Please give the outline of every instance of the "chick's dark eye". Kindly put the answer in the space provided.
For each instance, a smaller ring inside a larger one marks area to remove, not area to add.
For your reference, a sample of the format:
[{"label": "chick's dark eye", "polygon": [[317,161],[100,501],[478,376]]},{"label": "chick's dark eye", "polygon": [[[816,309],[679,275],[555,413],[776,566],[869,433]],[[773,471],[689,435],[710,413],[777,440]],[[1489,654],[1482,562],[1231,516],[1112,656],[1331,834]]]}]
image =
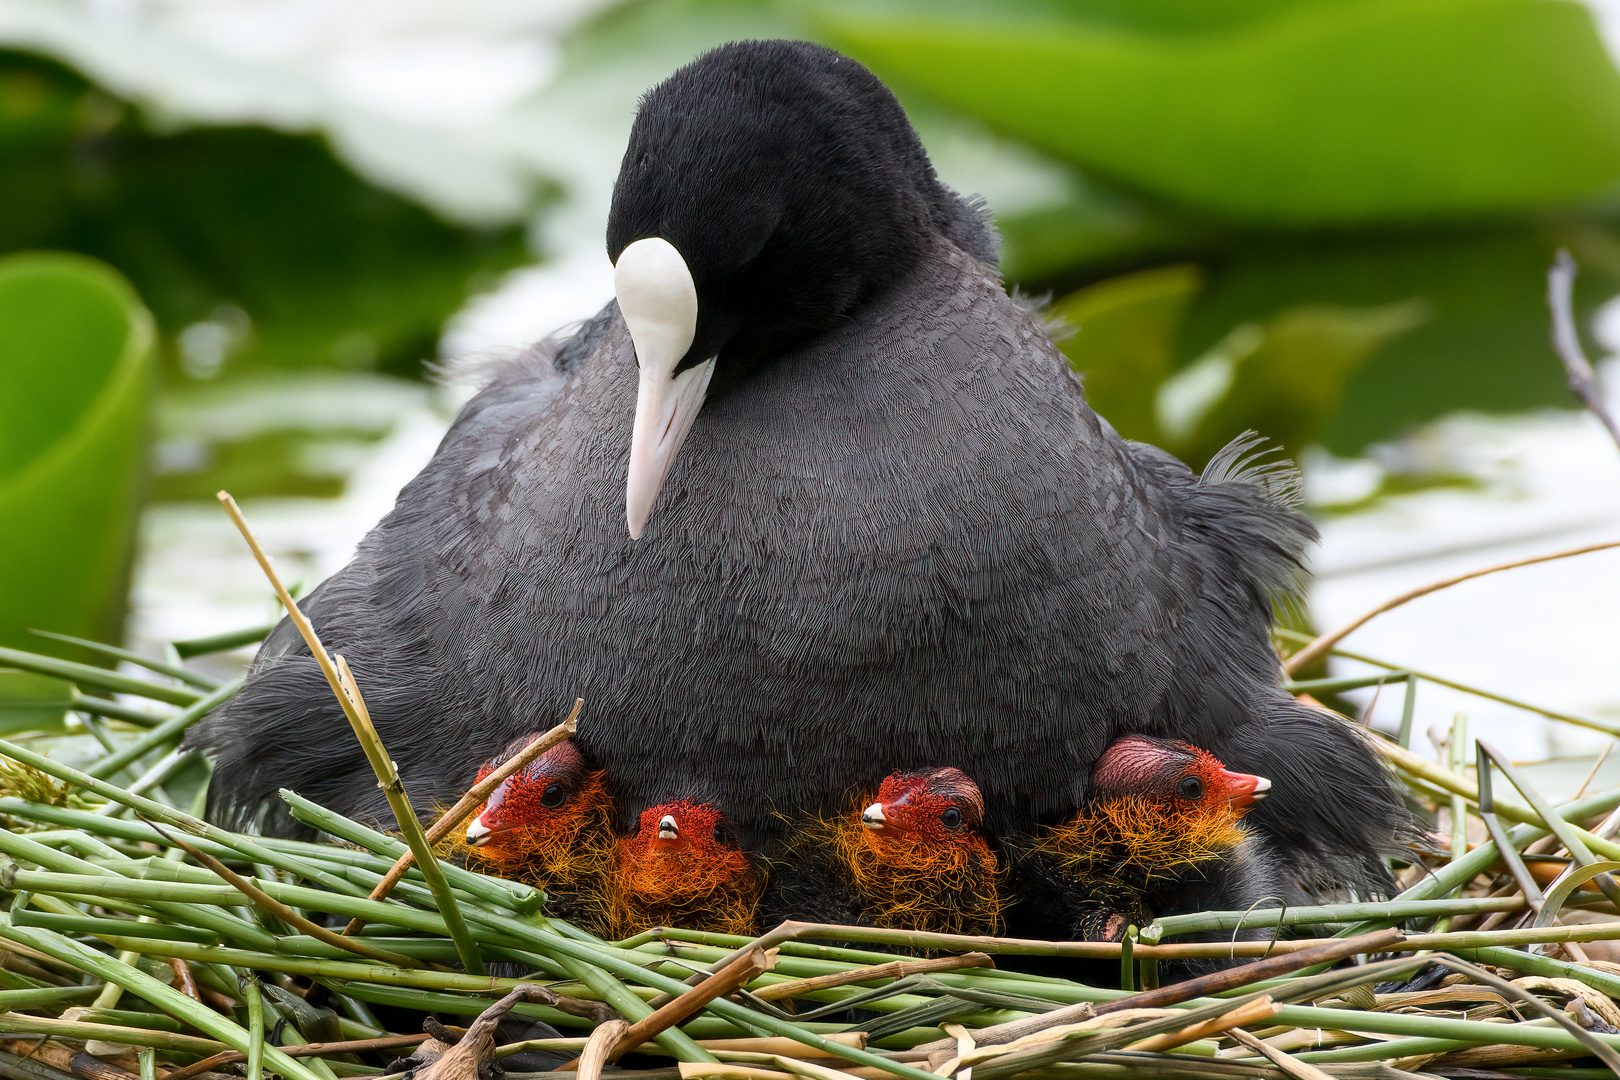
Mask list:
[{"label": "chick's dark eye", "polygon": [[946,809],[940,816],[940,821],[943,826],[949,829],[956,829],[960,827],[962,822],[962,816],[959,809],[952,807]]},{"label": "chick's dark eye", "polygon": [[713,830],[712,835],[713,840],[717,843],[724,843],[724,833],[722,827],[717,825]]},{"label": "chick's dark eye", "polygon": [[1179,796],[1188,801],[1196,801],[1201,798],[1204,792],[1203,782],[1198,777],[1186,777],[1179,784],[1177,789]]},{"label": "chick's dark eye", "polygon": [[567,794],[565,788],[559,783],[554,783],[547,786],[542,793],[540,800],[542,806],[552,809],[559,807],[566,801]]}]

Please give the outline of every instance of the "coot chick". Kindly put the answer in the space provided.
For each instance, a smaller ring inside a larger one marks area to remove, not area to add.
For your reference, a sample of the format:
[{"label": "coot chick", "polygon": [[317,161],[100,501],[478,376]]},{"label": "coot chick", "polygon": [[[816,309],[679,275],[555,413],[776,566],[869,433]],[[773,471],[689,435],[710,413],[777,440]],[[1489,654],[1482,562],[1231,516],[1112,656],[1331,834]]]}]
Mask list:
[{"label": "coot chick", "polygon": [[[1404,815],[1380,764],[1346,724],[1305,710],[1286,695],[1268,637],[1274,601],[1292,594],[1312,524],[1289,505],[1287,471],[1253,466],[1240,442],[1197,475],[1159,449],[1124,441],[1095,413],[1039,322],[1001,288],[995,232],[978,207],[941,184],[896,98],[858,62],[808,42],[752,40],[702,55],[645,95],[633,126],[606,227],[618,298],[582,327],[498,368],[349,564],[311,594],[305,608],[329,648],[345,655],[411,795],[426,806],[463,792],[477,762],[584,696],[594,718],[575,741],[610,773],[621,806],[658,802],[672,768],[727,796],[727,816],[750,851],[780,831],[779,811],[836,814],[841,792],[943,762],[973,762],[990,836],[1025,831],[1083,802],[1092,765],[1114,738],[1132,731],[1186,740],[1279,785],[1250,820],[1271,837],[1291,876],[1323,891],[1388,887],[1381,859]],[[324,680],[291,626],[267,638],[241,692],[189,737],[230,781],[211,788],[209,813],[219,822],[299,835],[276,792],[286,785],[343,813],[387,822],[387,808]]]},{"label": "coot chick", "polygon": [[[592,769],[569,740],[548,750],[497,787],[465,831],[468,861],[495,874],[537,885],[547,893],[546,914],[593,926],[600,922],[613,857],[615,809],[601,770]],[[478,781],[544,735],[536,731],[514,740],[479,770]]]},{"label": "coot chick", "polygon": [[947,767],[889,775],[874,797],[832,819],[800,825],[771,876],[761,907],[761,924],[770,925],[788,919],[959,934],[998,934],[1003,901],[1001,865],[982,833],[984,799],[977,785],[961,770]]},{"label": "coot chick", "polygon": [[681,798],[642,810],[633,831],[617,841],[609,886],[609,930],[610,935],[620,939],[656,925],[737,934],[753,934],[762,877],[752,858],[739,847],[734,831],[715,804]]},{"label": "coot chick", "polygon": [[[1241,819],[1272,787],[1264,777],[1230,771],[1209,752],[1178,741],[1131,736],[1112,743],[1093,770],[1088,804],[1062,825],[1041,829],[1022,853],[1016,873],[1026,909],[1019,914],[1020,931],[1066,940],[1119,941],[1129,926],[1145,927],[1158,916],[1201,910],[1245,910],[1258,904],[1300,903],[1301,893],[1279,873],[1264,840],[1246,829]],[[1173,964],[1171,978],[1180,978],[1215,968],[1219,963],[1195,961]],[[1271,936],[1269,930],[1241,936]]]}]

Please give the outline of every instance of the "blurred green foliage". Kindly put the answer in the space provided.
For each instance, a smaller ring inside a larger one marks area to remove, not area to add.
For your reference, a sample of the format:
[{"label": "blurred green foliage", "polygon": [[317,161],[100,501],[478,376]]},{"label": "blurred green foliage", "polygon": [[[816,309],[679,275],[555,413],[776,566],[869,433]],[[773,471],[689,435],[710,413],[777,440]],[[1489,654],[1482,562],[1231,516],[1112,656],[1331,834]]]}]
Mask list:
[{"label": "blurred green foliage", "polygon": [[125,279],[105,265],[73,254],[22,254],[0,259],[0,523],[0,646],[39,648],[25,630],[36,628],[103,640],[120,639],[142,480],[152,377],[153,321]]},{"label": "blurred green foliage", "polygon": [[[1198,466],[1225,440],[1252,426],[1296,452],[1313,441],[1347,457],[1449,411],[1514,411],[1575,404],[1549,347],[1544,276],[1556,248],[1568,245],[1583,264],[1576,305],[1583,317],[1620,290],[1620,245],[1612,196],[1620,191],[1620,78],[1587,9],[1571,0],[1033,0],[1004,7],[958,3],[927,11],[905,3],[826,10],[817,24],[830,39],[892,81],[906,101],[940,102],[1066,162],[1078,177],[1066,202],[1002,217],[1008,277],[1033,291],[1066,292],[1130,270],[1185,265],[1067,296],[1057,306],[1081,332],[1064,346],[1099,410],[1125,432],[1161,443]],[[1166,431],[1152,407],[1199,389],[1203,388],[1193,427]],[[1105,343],[1124,333],[1131,343],[1120,352]]]},{"label": "blurred green foliage", "polygon": [[319,135],[292,135],[255,127],[199,127],[174,131],[156,131],[132,108],[57,63],[17,52],[0,52],[0,206],[0,251],[46,247],[78,251],[107,261],[128,275],[152,309],[166,338],[180,337],[177,352],[201,375],[212,375],[228,357],[231,369],[337,366],[419,375],[422,360],[434,358],[441,325],[469,296],[469,287],[527,259],[521,228],[476,229],[445,223],[420,205],[368,183],[336,160]]},{"label": "blurred green foliage", "polygon": [[[1588,11],[1573,0],[861,0],[641,0],[614,5],[564,38],[558,77],[511,119],[525,137],[601,138],[580,159],[616,159],[634,97],[699,51],[738,38],[781,36],[820,39],[863,60],[894,87],[949,180],[975,174],[951,148],[971,143],[982,156],[1030,159],[1052,191],[996,206],[1008,285],[1055,296],[1053,311],[1077,331],[1060,344],[1099,411],[1126,435],[1163,444],[1196,466],[1242,429],[1255,428],[1295,453],[1314,443],[1346,456],[1459,408],[1507,412],[1574,404],[1547,343],[1544,271],[1560,245],[1582,262],[1576,313],[1585,317],[1620,289],[1620,78]],[[357,449],[384,436],[410,398],[371,413],[345,402],[316,424],[294,414],[339,392],[308,374],[314,369],[419,377],[447,317],[501,272],[526,260],[523,222],[492,229],[460,226],[353,173],[317,134],[162,123],[51,59],[0,50],[0,252],[52,247],[104,259],[130,278],[155,316],[167,386],[158,498],[203,498],[226,482],[241,495],[336,495]],[[0,370],[0,480],[89,407],[94,362],[58,388]],[[306,399],[249,423],[234,411],[245,397],[267,402],[296,371]],[[127,519],[129,468],[106,459],[98,498]],[[401,388],[350,376],[350,393],[374,403]],[[74,615],[34,623],[88,637],[109,636]],[[1387,491],[1459,478],[1387,477]],[[578,213],[585,200],[554,202],[548,212]]]},{"label": "blurred green foliage", "polygon": [[1170,203],[1237,221],[1291,227],[1425,221],[1556,205],[1607,191],[1620,179],[1620,76],[1593,30],[1591,12],[1572,0],[1355,0],[1261,4],[1212,3],[1200,10],[1180,0],[1142,0],[1134,6],[1075,3],[1069,20],[1001,26],[978,19],[834,16],[827,23],[833,37],[878,72],[926,93],[1044,151]]}]

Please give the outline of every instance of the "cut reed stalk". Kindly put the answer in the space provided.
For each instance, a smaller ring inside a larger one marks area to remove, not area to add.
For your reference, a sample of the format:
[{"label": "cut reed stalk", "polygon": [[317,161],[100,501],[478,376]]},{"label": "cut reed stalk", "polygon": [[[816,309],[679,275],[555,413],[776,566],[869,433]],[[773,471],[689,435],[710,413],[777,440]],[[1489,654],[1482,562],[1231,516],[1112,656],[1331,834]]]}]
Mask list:
[{"label": "cut reed stalk", "polygon": [[281,582],[231,496],[222,490],[217,496],[250,549],[319,666],[373,769],[397,822],[439,904],[450,934],[465,969],[478,974],[484,970],[481,955],[468,933],[455,898],[451,893],[393,762],[373,726],[363,698],[342,656],[329,656],[315,630]]}]

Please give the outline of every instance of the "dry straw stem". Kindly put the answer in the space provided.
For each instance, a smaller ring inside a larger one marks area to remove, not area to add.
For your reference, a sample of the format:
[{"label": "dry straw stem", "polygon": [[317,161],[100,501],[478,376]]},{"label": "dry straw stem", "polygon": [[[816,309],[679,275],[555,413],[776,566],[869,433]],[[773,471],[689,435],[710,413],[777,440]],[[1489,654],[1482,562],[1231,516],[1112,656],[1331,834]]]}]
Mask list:
[{"label": "dry straw stem", "polygon": [[1345,638],[1374,618],[1411,601],[1469,580],[1511,569],[1620,547],[1620,540],[1582,546],[1491,566],[1434,582],[1398,595],[1373,608],[1335,630],[1321,635],[1290,656],[1283,664],[1283,673],[1291,677],[1332,650]]},{"label": "dry straw stem", "polygon": [[392,760],[372,724],[365,702],[342,656],[329,656],[314,628],[280,580],[232,497],[223,490],[217,496],[243,537],[320,668],[356,736],[376,776],[409,847],[416,853],[417,861],[440,910],[464,968],[479,975],[484,971],[481,956],[469,933],[459,909],[418,820]]},{"label": "dry straw stem", "polygon": [[1212,1019],[1188,1026],[1179,1031],[1156,1036],[1131,1045],[1128,1049],[1143,1052],[1162,1052],[1225,1032],[1231,1028],[1264,1020],[1276,1015],[1284,1007],[1267,995],[1259,998]]},{"label": "dry straw stem", "polygon": [[1227,1035],[1243,1046],[1260,1054],[1293,1080],[1335,1080],[1331,1075],[1311,1064],[1301,1061],[1257,1038],[1241,1027],[1235,1026],[1227,1030]]},{"label": "dry straw stem", "polygon": [[613,1045],[608,1060],[615,1060],[624,1053],[655,1037],[661,1032],[683,1022],[694,1015],[712,1000],[732,993],[775,965],[776,953],[754,948],[715,974],[630,1026]]},{"label": "dry straw stem", "polygon": [[1572,289],[1578,266],[1567,250],[1560,248],[1548,273],[1548,302],[1552,318],[1552,344],[1565,370],[1569,387],[1604,426],[1613,440],[1620,446],[1620,427],[1608,409],[1594,371],[1581,348],[1573,314]]},{"label": "dry straw stem", "polygon": [[[437,844],[447,836],[475,810],[482,805],[499,785],[550,749],[572,737],[576,730],[578,716],[583,706],[583,699],[577,698],[567,718],[475,785],[428,829],[426,836],[429,844]],[[415,852],[407,849],[372,891],[369,899],[383,900],[415,862]],[[365,924],[363,920],[353,919],[343,932],[347,935],[358,934]]]},{"label": "dry straw stem", "polygon": [[600,1080],[603,1068],[614,1055],[616,1048],[623,1042],[630,1025],[622,1020],[613,1020],[598,1026],[589,1038],[581,1056],[577,1062],[579,1080]]}]

